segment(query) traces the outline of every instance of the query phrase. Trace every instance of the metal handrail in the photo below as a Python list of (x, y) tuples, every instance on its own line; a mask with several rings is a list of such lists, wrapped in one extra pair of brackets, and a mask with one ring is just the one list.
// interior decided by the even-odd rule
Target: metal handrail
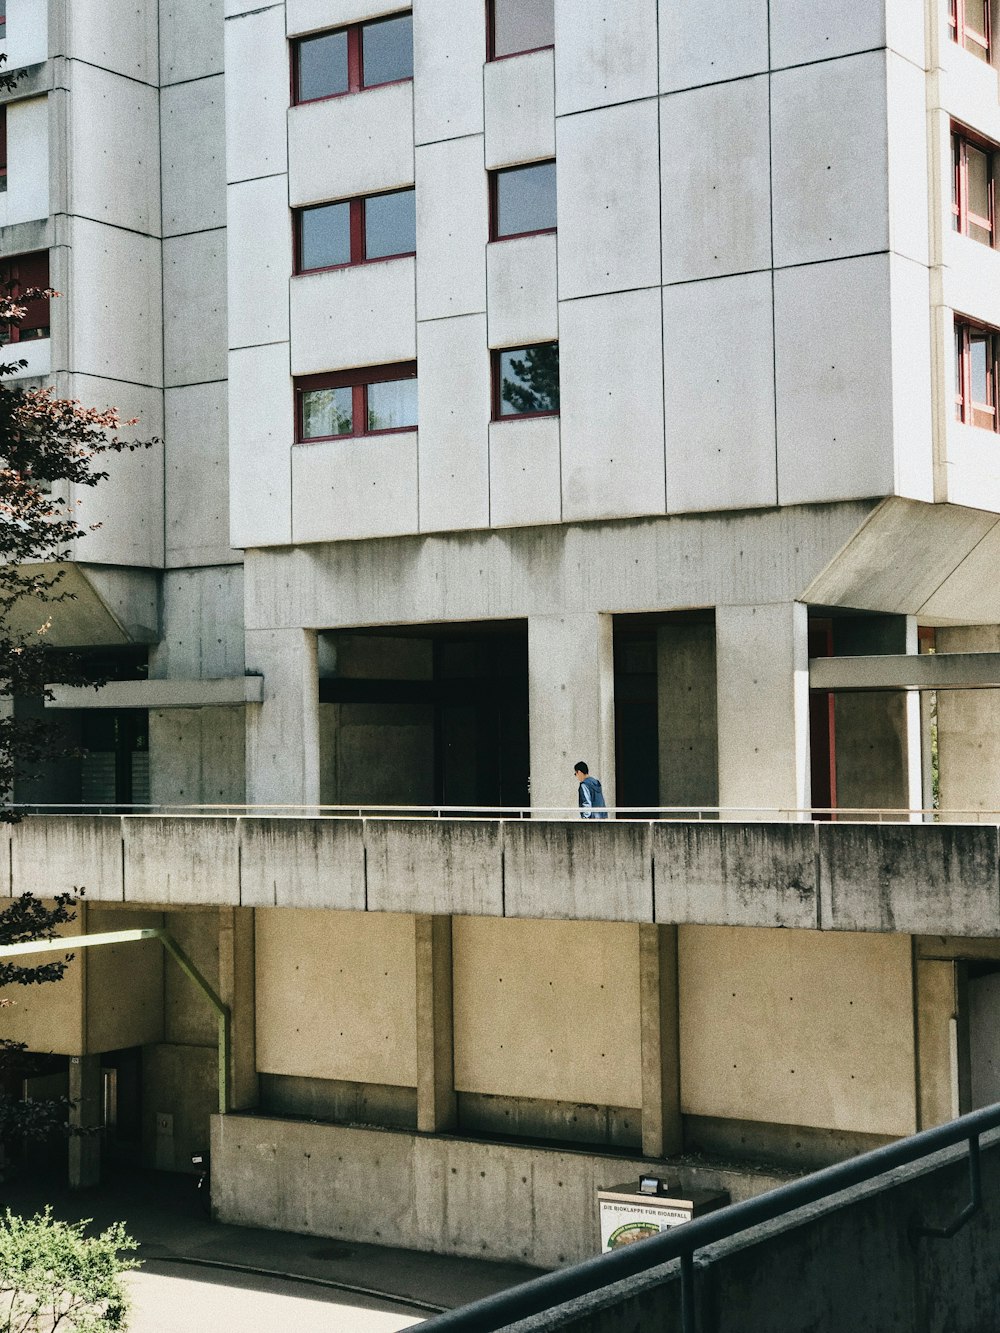
[(765, 1193), (695, 1219), (643, 1241), (548, 1274), (435, 1317), (421, 1326), (428, 1333), (495, 1333), (515, 1323), (676, 1260), (680, 1260), (682, 1324), (685, 1333), (694, 1333), (694, 1256), (697, 1251), (822, 1200), (961, 1143), (968, 1143), (972, 1199), (951, 1228), (912, 1227), (911, 1235), (947, 1237), (967, 1221), (979, 1200), (978, 1154), (980, 1135), (1000, 1127), (1000, 1102), (819, 1171)]

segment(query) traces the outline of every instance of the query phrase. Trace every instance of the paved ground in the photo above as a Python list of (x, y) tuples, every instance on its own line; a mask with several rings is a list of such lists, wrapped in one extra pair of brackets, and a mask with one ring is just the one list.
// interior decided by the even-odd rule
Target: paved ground
[(132, 1333), (348, 1333), (391, 1333), (419, 1322), (436, 1310), (454, 1307), (537, 1275), (537, 1270), (513, 1264), (497, 1264), (212, 1223), (201, 1214), (193, 1178), (158, 1172), (139, 1172), (96, 1190), (75, 1193), (36, 1178), (4, 1184), (1, 1203), (23, 1215), (50, 1202), (56, 1215), (73, 1221), (92, 1217), (97, 1228), (121, 1219), (139, 1244), (143, 1269), (132, 1279), (135, 1304)]

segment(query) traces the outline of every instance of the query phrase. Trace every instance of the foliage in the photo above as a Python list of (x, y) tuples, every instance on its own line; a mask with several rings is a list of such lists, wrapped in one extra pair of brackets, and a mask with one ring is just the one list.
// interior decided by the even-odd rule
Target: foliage
[(118, 1222), (94, 1238), (83, 1234), (90, 1220), (72, 1224), (54, 1219), (49, 1208), (27, 1220), (6, 1211), (0, 1226), (0, 1333), (50, 1333), (58, 1329), (66, 1333), (100, 1333), (128, 1328), (129, 1295), (122, 1276), (139, 1265), (127, 1254), (138, 1247)]

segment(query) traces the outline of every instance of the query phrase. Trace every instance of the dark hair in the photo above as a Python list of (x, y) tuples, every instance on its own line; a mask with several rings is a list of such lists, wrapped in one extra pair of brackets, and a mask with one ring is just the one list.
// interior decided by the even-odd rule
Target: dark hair
[(587, 763), (581, 760), (574, 765), (574, 772), (582, 772), (586, 775), (589, 775), (589, 769)]

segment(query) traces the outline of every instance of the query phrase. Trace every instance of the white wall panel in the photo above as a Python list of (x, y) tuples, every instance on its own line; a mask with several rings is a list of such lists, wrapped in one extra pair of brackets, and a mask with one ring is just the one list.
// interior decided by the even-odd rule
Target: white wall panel
[(331, 200), (411, 185), (414, 179), (412, 104), (412, 83), (401, 83), (341, 97), (304, 104), (292, 109), (288, 118), (289, 162), (289, 197), (293, 206)]
[(1000, 251), (995, 250), (969, 237), (963, 236), (951, 230), (944, 230), (942, 238), (943, 265), (942, 272), (943, 300), (946, 306), (976, 320), (1000, 327)]
[(227, 180), (233, 182), (284, 172), (286, 168), (286, 123), (289, 94), (288, 50), (285, 35), (283, 6), (277, 5), (225, 22), (225, 79)]
[(556, 237), (549, 234), (508, 239), (487, 246), (488, 335), (490, 347), (514, 346), (554, 340), (558, 337), (558, 318), (556, 284)]
[(163, 234), (168, 235), (224, 226), (226, 218), (225, 143), (225, 103), (223, 77), (219, 75), (162, 89), (160, 106)]
[(291, 228), (286, 196), (286, 177), (278, 176), (232, 185), (228, 192), (228, 303), (229, 347), (236, 347), (288, 340), (288, 278), (291, 271)]
[(164, 384), (169, 385), (206, 382), (225, 378), (228, 346), (226, 304), (226, 234), (224, 229), (168, 238), (163, 243), (164, 357)]
[(1000, 465), (994, 432), (970, 426), (952, 419), (947, 422), (947, 500), (953, 504), (1000, 512)]
[(770, 0), (771, 48), (772, 69), (825, 60), (853, 53), (872, 50), (885, 45), (885, 10), (894, 0), (854, 0), (846, 5), (840, 0), (813, 0), (804, 7), (799, 0)]
[(762, 73), (768, 69), (768, 0), (717, 0), (711, 7), (679, 3), (675, 0), (659, 0), (659, 45), (660, 89), (665, 92)]
[(490, 483), (490, 524), (496, 528), (560, 522), (561, 514), (560, 475), (560, 422), (558, 416), (491, 422), (489, 430)]
[[(70, 277), (73, 300), (67, 303), (74, 368), (80, 372), (139, 384), (160, 385), (162, 378), (162, 306), (160, 242), (154, 239), (77, 217), (71, 223)], [(127, 292), (127, 307), (123, 314), (123, 298)]]
[(926, 77), (923, 71), (895, 54), (889, 54), (887, 64), (888, 152), (890, 224), (890, 244), (895, 251), (923, 264), (929, 263), (929, 231), (928, 204), (929, 183), (926, 102)]
[(768, 79), (765, 75), (668, 95), (660, 101), (661, 126), (662, 256), (664, 284), (771, 267), (770, 133)]
[(557, 125), (559, 286), (560, 299), (655, 285), (660, 282), (660, 251), (658, 115), (656, 99), (560, 119)]
[(9, 378), (14, 379), (34, 378), (48, 375), (52, 369), (52, 343), (50, 338), (29, 341), (18, 345), (17, 355), (18, 361), (28, 362), (24, 367), (17, 367)]
[(560, 367), (564, 521), (664, 512), (664, 446), (661, 299), (659, 288), (560, 303)]
[(160, 225), (159, 174), (159, 110), (157, 89), (77, 61), (71, 65), (70, 122), (70, 212), (135, 231), (158, 234)]
[(5, 68), (9, 70), (19, 69), (45, 60), (49, 57), (48, 38), (48, 0), (8, 0), (8, 13), (6, 29), (6, 40), (0, 44), (0, 48), (7, 56)]
[(7, 109), (8, 189), (0, 198), (0, 226), (31, 220), (47, 218), (49, 211), (49, 99), (42, 97), (9, 104)]
[[(68, 53), (75, 59), (155, 86), (159, 80), (158, 56), (157, 6), (149, 4), (122, 4), (120, 0), (73, 0), (65, 9), (68, 32)], [(10, 5), (13, 14), (17, 0)]]
[(296, 375), (413, 360), (416, 356), (415, 281), (414, 259), (404, 258), (294, 277), (291, 283), (291, 345), (292, 373)]
[(488, 169), (549, 158), (555, 156), (554, 59), (552, 50), (542, 50), (516, 58), (491, 61), (485, 65), (483, 74), (485, 117), (485, 161)]
[(417, 150), (416, 210), (417, 214), (417, 317), (423, 320), (485, 311), (486, 301), (486, 273), (485, 252), (489, 229), (487, 183), (483, 163), (483, 137), (476, 136), (425, 146)]
[(159, 0), (160, 80), (163, 86), (222, 73), (224, 66), (224, 24), (222, 0)]
[(435, 321), (418, 325), (420, 531), (487, 526), (489, 518), (488, 431), (490, 412), (490, 363), (487, 348), (485, 314)]
[(293, 388), (289, 371), (288, 344), (277, 344), (231, 351), (229, 359), (229, 421), (230, 541), (236, 547), (291, 543), (291, 453), (294, 430)]
[(556, 112), (561, 115), (657, 95), (658, 87), (657, 0), (555, 0)]
[(293, 521), (292, 540), (297, 543), (318, 542), (357, 538), (372, 538), (417, 532), (418, 522), (417, 495), (417, 434), (412, 432), (296, 446), (292, 454)]
[(783, 270), (775, 274), (775, 342), (779, 501), (783, 505), (889, 495), (893, 486), (891, 349), (889, 260), (883, 255)]
[(453, 0), (421, 0), (413, 7), (414, 59), (414, 118), (416, 143), (422, 144), (455, 137), (481, 133), (483, 129), (483, 100), (482, 69), (486, 54), (485, 5), (477, 3), (457, 3)]
[(811, 262), (888, 248), (888, 191), (885, 53), (877, 52), (778, 73), (772, 77), (772, 156), (774, 212), (774, 256), (777, 266)]
[(228, 541), (229, 468), (227, 434), (227, 395), (225, 382), (169, 388), (165, 391), (166, 543), (167, 565), (205, 566), (236, 560)]
[(773, 379), (772, 297), (770, 273), (757, 273), (664, 288), (664, 357), (667, 501), (668, 512), (704, 511), (772, 505), (777, 502), (776, 453)]
[(929, 270), (923, 266), (898, 256), (890, 258), (891, 294), (892, 404), (896, 463), (895, 490), (897, 494), (929, 502), (933, 502), (932, 384)]
[(286, 0), (287, 30), (290, 36), (345, 26), (361, 20), (388, 15), (408, 8), (402, 0)]

